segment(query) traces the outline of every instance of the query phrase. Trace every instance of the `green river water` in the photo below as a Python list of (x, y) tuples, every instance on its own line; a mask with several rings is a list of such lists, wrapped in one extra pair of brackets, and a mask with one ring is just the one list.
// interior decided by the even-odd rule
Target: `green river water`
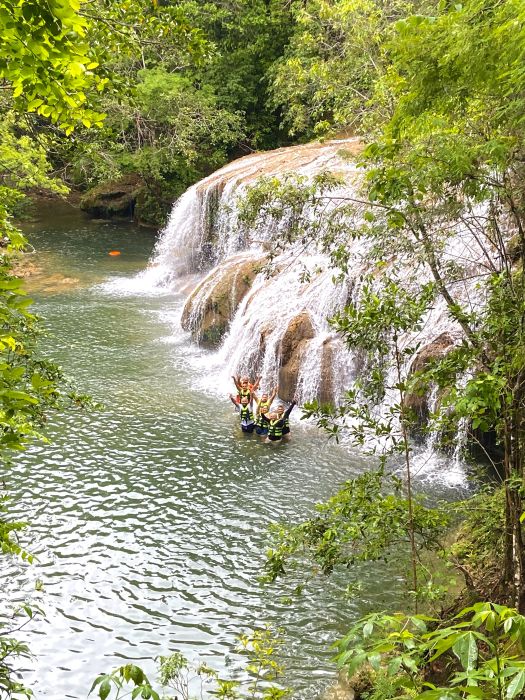
[[(17, 460), (7, 484), (16, 498), (15, 511), (30, 523), (26, 544), (39, 558), (33, 566), (12, 565), (6, 597), (12, 601), (26, 596), (42, 605), (47, 617), (25, 634), (36, 658), (24, 664), (24, 676), (39, 698), (85, 698), (95, 676), (131, 659), (155, 676), (155, 657), (176, 650), (233, 674), (241, 673), (242, 660), (235, 652), (237, 634), (267, 622), (284, 626), (288, 635), (283, 657), (295, 699), (315, 700), (335, 676), (328, 646), (358, 614), (391, 602), (393, 583), (386, 572), (374, 567), (362, 572), (363, 590), (358, 599), (343, 598), (344, 581), (318, 580), (292, 607), (283, 602), (294, 582), (264, 589), (257, 582), (263, 557), (267, 525), (274, 520), (305, 517), (313, 503), (328, 496), (340, 482), (367, 467), (366, 461), (318, 435), (315, 429), (292, 422), (294, 440), (276, 449), (241, 435), (228, 398), (202, 389), (206, 357), (178, 327), (183, 298), (173, 295), (118, 294), (102, 284), (110, 278), (129, 277), (144, 268), (154, 243), (153, 233), (130, 226), (88, 222), (77, 211), (52, 204), (42, 208), (40, 220), (25, 229), (37, 252), (35, 262), (44, 269), (27, 283), (49, 333), (43, 345), (81, 389), (105, 404), (102, 411), (51, 416), (47, 431), (53, 443), (34, 447)], [(438, 495), (446, 495), (446, 487), (430, 486)], [(108, 257), (111, 248), (123, 251), (119, 258)], [(43, 581), (43, 591), (34, 591), (35, 580)]]

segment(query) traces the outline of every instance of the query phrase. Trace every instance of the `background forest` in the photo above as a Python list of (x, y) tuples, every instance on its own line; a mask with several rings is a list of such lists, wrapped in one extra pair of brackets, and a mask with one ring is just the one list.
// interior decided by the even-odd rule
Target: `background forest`
[[(104, 2), (99, 0), (78, 6), (85, 28), (92, 62), (77, 70), (97, 73), (97, 81), (82, 87), (82, 104), (105, 118), (84, 116), (68, 136), (50, 120), (50, 106), (37, 98), (27, 101), (22, 121), (6, 122), (4, 139), (24, 137), (46, 152), (51, 170), (64, 184), (82, 190), (126, 176), (138, 195), (137, 218), (145, 223), (162, 224), (174, 199), (188, 186), (234, 157), (340, 131), (359, 133), (365, 128), (374, 81), (384, 73), (386, 58), (380, 47), (387, 37), (388, 26), (415, 8), (409, 3), (248, 0), (244, 2)], [(4, 89), (1, 108), (7, 118), (19, 106), (22, 95)]]

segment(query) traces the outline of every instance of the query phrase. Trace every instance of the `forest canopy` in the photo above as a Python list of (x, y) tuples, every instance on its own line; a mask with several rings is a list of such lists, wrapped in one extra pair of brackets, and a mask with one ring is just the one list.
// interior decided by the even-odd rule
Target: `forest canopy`
[[(374, 84), (388, 71), (388, 55), (383, 48), (396, 21), (421, 6), (398, 0), (386, 3), (369, 0), (258, 0), (217, 2), (129, 0), (50, 3), (48, 12), (41, 2), (4, 3), (2, 42), (5, 54), (13, 57), (0, 63), (0, 78), (4, 81), (0, 104), (3, 115), (15, 110), (19, 115), (15, 137), (23, 135), (46, 148), (52, 171), (68, 186), (82, 191), (131, 174), (139, 184), (137, 216), (143, 223), (161, 224), (175, 198), (191, 184), (236, 156), (338, 132), (363, 133), (371, 124), (370, 104), (385, 102), (374, 93)], [(43, 73), (52, 78), (43, 91)], [(53, 36), (52, 51), (47, 36)]]

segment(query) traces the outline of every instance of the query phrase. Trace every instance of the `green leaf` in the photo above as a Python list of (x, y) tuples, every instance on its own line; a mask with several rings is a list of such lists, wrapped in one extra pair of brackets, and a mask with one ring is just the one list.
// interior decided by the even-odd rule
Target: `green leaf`
[(95, 679), (88, 694), (88, 695), (92, 693), (95, 688), (102, 682), (105, 677), (105, 674), (102, 674)]
[(391, 659), (389, 663), (388, 662), (387, 672), (388, 676), (392, 676), (396, 675), (399, 671), (401, 666), (401, 659), (400, 657), (396, 657), (392, 659)]
[(468, 632), (461, 635), (459, 639), (452, 645), (452, 650), (459, 660), (466, 671), (471, 671), (475, 669), (478, 657), (478, 649), (475, 636), (472, 632)]
[(106, 677), (102, 683), (101, 684), (99, 690), (99, 696), (101, 700), (106, 700), (111, 691), (111, 685), (107, 677)]
[(373, 626), (372, 622), (368, 622), (364, 625), (363, 630), (363, 637), (366, 638), (370, 636), (372, 634), (373, 630)]
[(467, 697), (471, 697), (485, 699), (486, 695), (483, 689), (477, 686), (468, 685), (470, 686), (456, 686), (456, 689), (461, 691), (467, 694)]
[(521, 693), (525, 686), (525, 669), (520, 669), (509, 684), (506, 692), (506, 696), (507, 700), (511, 700)]

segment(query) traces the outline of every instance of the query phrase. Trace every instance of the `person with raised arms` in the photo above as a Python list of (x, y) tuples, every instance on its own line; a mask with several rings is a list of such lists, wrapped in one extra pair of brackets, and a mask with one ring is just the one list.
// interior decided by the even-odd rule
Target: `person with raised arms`
[[(283, 406), (280, 404), (276, 412), (266, 414), (262, 414), (262, 420), (268, 427), (268, 435), (265, 441), (274, 443), (283, 441), (283, 430), (287, 427), (287, 423), (290, 414), (297, 402), (295, 398), (285, 411)], [(278, 410), (282, 408), (282, 412)], [(288, 427), (288, 435), (289, 433), (289, 425)]]
[(264, 438), (268, 435), (268, 424), (264, 422), (262, 416), (270, 412), (271, 406), (278, 392), (278, 387), (275, 387), (269, 396), (268, 393), (263, 393), (259, 399), (255, 393), (253, 396), (257, 405), (256, 414), (256, 433)]
[(236, 409), (240, 414), (240, 422), (242, 433), (253, 433), (255, 426), (255, 421), (253, 411), (253, 404), (252, 399), (250, 399), (246, 396), (242, 396), (240, 400), (239, 400), (230, 393), (229, 397)]
[(244, 396), (248, 398), (249, 401), (251, 401), (253, 392), (258, 389), (261, 379), (260, 375), (253, 384), (251, 383), (248, 377), (240, 377), (232, 376), (235, 386), (237, 390), (237, 400), (240, 401)]
[(284, 414), (285, 412), (283, 404), (279, 404), (276, 411), (278, 419), (283, 419), (282, 436), (283, 440), (290, 440), (290, 434), (289, 413), (285, 418)]

